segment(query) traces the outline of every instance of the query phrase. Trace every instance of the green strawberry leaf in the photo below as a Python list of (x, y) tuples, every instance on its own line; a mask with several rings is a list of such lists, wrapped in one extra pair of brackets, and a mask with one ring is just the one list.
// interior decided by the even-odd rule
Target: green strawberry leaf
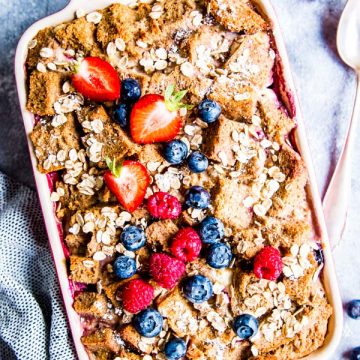
[(165, 91), (165, 104), (168, 110), (171, 111), (176, 111), (182, 108), (185, 108), (189, 110), (193, 108), (195, 106), (191, 105), (182, 103), (181, 101), (185, 96), (187, 94), (187, 90), (183, 90), (176, 92), (175, 91), (175, 85), (172, 84), (167, 87)]
[(122, 166), (121, 164), (117, 166), (116, 163), (116, 159), (112, 160), (110, 158), (106, 157), (105, 160), (108, 167), (111, 172), (116, 178), (120, 177), (120, 174)]

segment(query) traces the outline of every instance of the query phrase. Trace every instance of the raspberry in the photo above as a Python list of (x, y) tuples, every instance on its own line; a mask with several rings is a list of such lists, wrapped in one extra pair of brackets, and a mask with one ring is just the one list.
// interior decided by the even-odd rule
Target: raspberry
[(150, 273), (154, 280), (161, 286), (167, 289), (172, 289), (177, 283), (184, 273), (185, 271), (185, 264), (181, 261), (166, 254), (162, 253), (155, 253), (151, 255), (150, 262)]
[(148, 210), (153, 217), (161, 219), (176, 219), (180, 214), (182, 209), (181, 204), (177, 198), (165, 192), (158, 192), (150, 196), (148, 200), (147, 205)]
[(278, 249), (268, 246), (260, 250), (255, 257), (254, 264), (254, 273), (256, 277), (274, 281), (279, 277), (282, 272), (282, 267), (283, 267), (281, 255)]
[(193, 228), (189, 227), (180, 230), (176, 235), (173, 240), (170, 249), (171, 253), (178, 259), (186, 262), (195, 260), (198, 256), (202, 247), (202, 243), (200, 238), (196, 231)]
[(133, 279), (126, 283), (120, 291), (120, 296), (122, 300), (123, 306), (125, 310), (131, 313), (137, 313), (142, 310), (147, 308), (153, 300), (154, 296), (154, 290), (152, 286), (146, 282), (140, 279)]

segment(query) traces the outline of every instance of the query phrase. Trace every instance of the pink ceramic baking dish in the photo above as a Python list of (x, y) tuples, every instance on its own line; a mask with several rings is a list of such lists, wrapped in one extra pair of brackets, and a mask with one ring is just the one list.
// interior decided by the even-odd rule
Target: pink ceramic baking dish
[[(16, 53), (15, 68), (17, 86), (21, 109), (28, 142), (33, 170), (54, 261), (70, 326), (73, 338), (79, 359), (88, 360), (89, 358), (80, 340), (82, 328), (79, 316), (72, 308), (73, 299), (71, 285), (68, 279), (66, 264), (66, 259), (61, 237), (61, 228), (54, 214), (54, 204), (50, 201), (51, 187), (51, 177), (42, 174), (37, 170), (35, 157), (29, 137), (34, 125), (34, 115), (26, 110), (26, 70), (24, 66), (30, 40), (42, 29), (49, 26), (54, 26), (73, 19), (76, 11), (80, 8), (87, 12), (106, 7), (115, 2), (129, 3), (133, 0), (123, 0), (119, 1), (109, 0), (71, 0), (67, 6), (62, 10), (37, 22), (26, 31), (19, 42)], [(309, 360), (322, 359), (331, 359), (340, 340), (342, 331), (343, 311), (335, 273), (330, 244), (327, 235), (322, 207), (310, 154), (306, 139), (304, 125), (300, 111), (289, 66), (288, 59), (277, 19), (269, 0), (257, 0), (258, 6), (271, 23), (276, 47), (282, 61), (276, 72), (278, 78), (279, 90), (290, 113), (296, 118), (298, 126), (294, 135), (294, 144), (301, 154), (307, 166), (309, 174), (309, 183), (308, 190), (317, 224), (317, 236), (322, 239), (324, 249), (325, 263), (323, 274), (323, 279), (328, 297), (333, 307), (334, 312), (329, 324), (328, 334), (323, 347), (305, 358)]]

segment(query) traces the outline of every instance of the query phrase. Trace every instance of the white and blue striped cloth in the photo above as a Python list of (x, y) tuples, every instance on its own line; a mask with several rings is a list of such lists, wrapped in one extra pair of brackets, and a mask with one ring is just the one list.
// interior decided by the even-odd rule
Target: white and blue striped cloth
[(51, 256), (38, 200), (35, 192), (26, 187), (13, 182), (6, 176), (0, 173), (0, 360), (72, 360), (76, 358), (68, 328), (53, 262)]

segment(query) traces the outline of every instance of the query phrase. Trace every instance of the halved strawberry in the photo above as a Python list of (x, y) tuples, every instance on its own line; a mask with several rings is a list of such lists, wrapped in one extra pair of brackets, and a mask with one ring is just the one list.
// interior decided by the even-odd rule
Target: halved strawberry
[(72, 83), (76, 90), (85, 97), (93, 101), (113, 101), (119, 98), (120, 96), (121, 83), (117, 72), (108, 62), (96, 57), (88, 57), (83, 59), (75, 69), (75, 73), (72, 77)]
[(117, 198), (120, 203), (127, 211), (132, 212), (138, 208), (142, 202), (145, 196), (147, 188), (150, 182), (150, 179), (146, 168), (140, 163), (136, 161), (127, 160), (117, 167), (115, 160), (105, 159), (110, 170), (105, 172), (104, 177), (104, 181), (110, 190)]
[(169, 141), (175, 138), (178, 134), (182, 126), (182, 120), (179, 113), (179, 109), (184, 108), (191, 108), (193, 107), (180, 102), (187, 92), (186, 90), (180, 91), (174, 94), (175, 86), (173, 85), (169, 85), (165, 92), (165, 96), (154, 94), (148, 94), (143, 96), (133, 107), (130, 118), (130, 129), (133, 140), (137, 143), (142, 144), (147, 144), (157, 142), (162, 142)]

